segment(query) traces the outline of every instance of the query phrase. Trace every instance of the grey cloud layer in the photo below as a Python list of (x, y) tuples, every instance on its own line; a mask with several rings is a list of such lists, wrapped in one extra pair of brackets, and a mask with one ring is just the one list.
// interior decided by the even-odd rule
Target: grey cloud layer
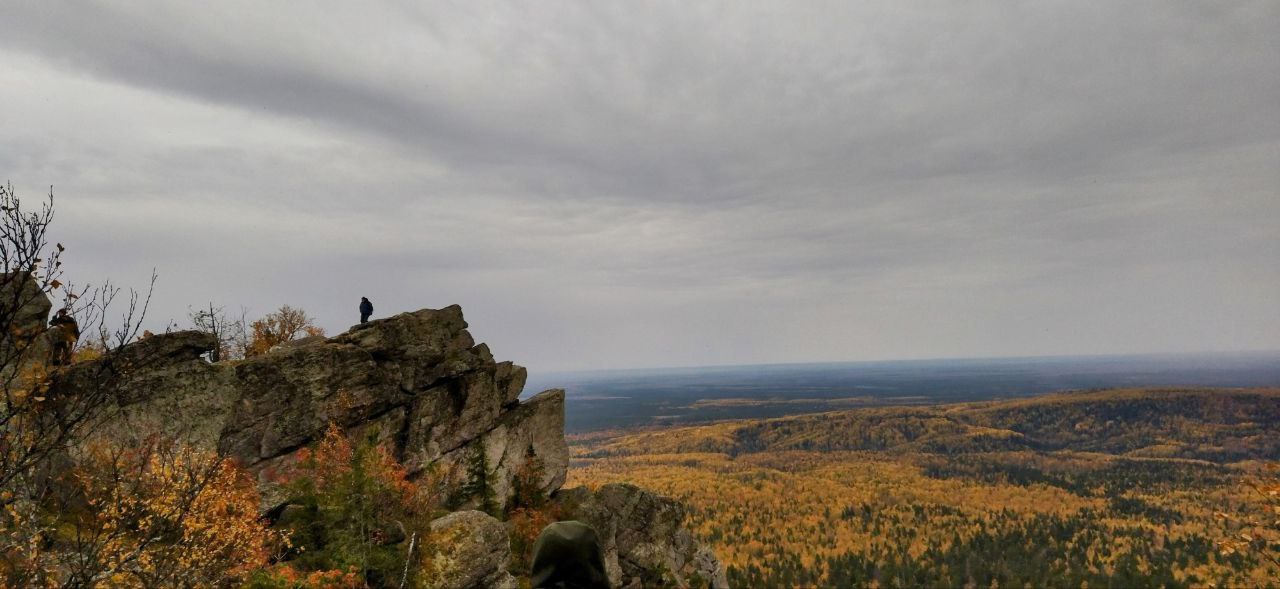
[(248, 2), (185, 8), (159, 3), (72, 5), (21, 3), (6, 14), (12, 25), (0, 41), (0, 78), (23, 95), (0, 98), (7, 113), (0, 164), (21, 189), (56, 184), (91, 272), (136, 274), (138, 266), (160, 265), (169, 315), (210, 297), (266, 310), (286, 300), (314, 309), (334, 330), (345, 326), (350, 299), (368, 293), (384, 310), (463, 301), (479, 332), (512, 357), (550, 368), (921, 356), (1280, 347), (1280, 90), (1280, 6), (1260, 2), (1007, 3), (596, 3), (311, 4), (309, 8)]

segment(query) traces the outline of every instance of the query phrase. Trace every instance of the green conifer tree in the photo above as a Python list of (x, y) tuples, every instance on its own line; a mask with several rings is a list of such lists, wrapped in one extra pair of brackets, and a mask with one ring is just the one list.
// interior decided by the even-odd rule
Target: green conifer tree
[(536, 453), (531, 442), (527, 447), (523, 463), (516, 471), (513, 482), (513, 493), (511, 509), (526, 508), (539, 508), (546, 502), (542, 490), (542, 481), (545, 475), (545, 463)]
[(468, 461), (468, 475), (467, 480), (462, 489), (463, 495), (468, 498), (477, 498), (480, 502), (478, 508), (486, 513), (493, 514), (497, 511), (494, 491), (489, 480), (489, 465), (484, 441), (482, 437), (472, 448)]

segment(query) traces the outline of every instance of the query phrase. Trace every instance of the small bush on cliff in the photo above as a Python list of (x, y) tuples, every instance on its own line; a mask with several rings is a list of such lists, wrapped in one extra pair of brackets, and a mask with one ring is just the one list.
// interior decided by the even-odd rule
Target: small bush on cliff
[(244, 357), (252, 357), (264, 354), (275, 346), (305, 336), (323, 336), (325, 333), (323, 329), (315, 325), (314, 320), (304, 310), (287, 305), (283, 305), (276, 311), (267, 315), (251, 324), (251, 334), (244, 353)]
[(213, 335), (216, 347), (208, 353), (208, 359), (215, 363), (225, 360), (243, 360), (250, 347), (250, 332), (246, 318), (247, 310), (242, 307), (239, 318), (228, 314), (225, 307), (216, 306), (210, 301), (205, 307), (190, 310), (188, 315), (191, 326), (196, 330)]
[(370, 586), (397, 585), (406, 569), (406, 560), (417, 556), (408, 552), (409, 539), (416, 535), (419, 546), (435, 506), (424, 498), (432, 496), (407, 479), (407, 473), (386, 447), (368, 439), (354, 444), (335, 426), (331, 425), (324, 438), (314, 449), (301, 451), (297, 471), (284, 485), (290, 493), (290, 504), (279, 522), (291, 532), (292, 549), (287, 558), (289, 568), (303, 572), (342, 571), (356, 574)]
[(526, 508), (518, 508), (508, 513), (509, 533), (509, 541), (511, 556), (508, 569), (511, 574), (518, 576), (528, 576), (531, 572), (534, 545), (542, 530), (552, 523), (563, 519), (563, 514), (555, 506), (546, 506), (540, 509)]
[(523, 464), (516, 470), (513, 479), (513, 496), (507, 510), (507, 517), (510, 527), (510, 545), (512, 557), (509, 569), (513, 575), (529, 575), (533, 554), (533, 547), (539, 534), (549, 524), (562, 519), (562, 514), (558, 506), (548, 503), (547, 498), (542, 491), (542, 480), (545, 474), (545, 463), (536, 453), (531, 443), (526, 450)]
[(545, 463), (536, 453), (533, 445), (529, 444), (525, 453), (524, 461), (514, 474), (513, 485), (512, 509), (536, 509), (542, 507), (546, 501), (546, 497), (542, 491), (542, 480), (545, 475)]

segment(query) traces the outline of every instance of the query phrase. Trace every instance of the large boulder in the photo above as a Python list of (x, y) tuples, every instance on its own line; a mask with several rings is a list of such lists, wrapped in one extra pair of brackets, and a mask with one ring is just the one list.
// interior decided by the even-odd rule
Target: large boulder
[(561, 491), (556, 498), (569, 518), (582, 521), (592, 526), (600, 537), (605, 556), (606, 570), (614, 587), (640, 587), (663, 586), (685, 587), (708, 585), (717, 589), (728, 587), (725, 570), (711, 550), (697, 541), (684, 525), (685, 509), (679, 502), (629, 484), (606, 484), (593, 492), (581, 487)]
[(507, 530), (501, 522), (480, 511), (459, 511), (430, 522), (431, 535), (427, 540), (426, 556), (421, 566), (421, 576), (426, 586), (438, 589), (516, 589), (516, 580), (506, 571), (511, 554)]
[(0, 366), (0, 377), (7, 386), (26, 386), (17, 382), (12, 375), (21, 374), (32, 362), (44, 362), (52, 351), (52, 347), (47, 324), (52, 303), (35, 278), (28, 272), (0, 273)]
[(8, 327), (8, 332), (0, 335), (6, 340), (13, 338), (30, 340), (45, 331), (52, 303), (38, 282), (30, 273), (18, 272), (0, 273), (0, 324)]

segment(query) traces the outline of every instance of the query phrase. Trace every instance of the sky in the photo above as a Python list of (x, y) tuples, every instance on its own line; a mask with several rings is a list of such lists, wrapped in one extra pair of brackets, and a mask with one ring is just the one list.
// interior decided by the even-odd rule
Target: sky
[(285, 303), (305, 308), (333, 335), (356, 323), (360, 296), (373, 300), (376, 316), (460, 303), (477, 340), (534, 371), (887, 359), (1280, 349), (1280, 4), (1274, 0), (1085, 2), (757, 1), (631, 2), (137, 2), (62, 3), (21, 0), (6, 4), (0, 50), (0, 175), (31, 203), (52, 189), (69, 279), (144, 287), (153, 267), (159, 276), (147, 325), (187, 324), (188, 307), (214, 303), (255, 318)]

